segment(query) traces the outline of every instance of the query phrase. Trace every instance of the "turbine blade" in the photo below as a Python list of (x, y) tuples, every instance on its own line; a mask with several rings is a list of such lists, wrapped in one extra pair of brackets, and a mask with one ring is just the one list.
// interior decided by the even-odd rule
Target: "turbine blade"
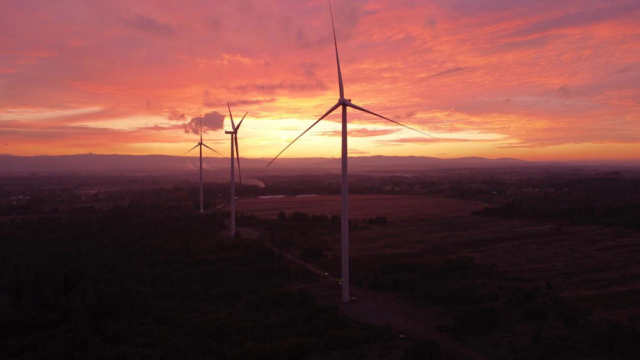
[(301, 137), (318, 123), (340, 106), (340, 103), (337, 103), (331, 108), (321, 117), (308, 128), (294, 140), (283, 149), (267, 166), (268, 167), (285, 151), (294, 143)]
[(202, 144), (202, 117), (199, 109), (199, 118), (200, 122), (199, 120), (200, 130), (200, 141)]
[(185, 155), (199, 146), (201, 144), (198, 144), (183, 154), (182, 153), (181, 157)]
[(244, 119), (248, 113), (247, 111), (244, 115), (236, 128), (236, 132), (238, 131)]
[(222, 154), (212, 148), (207, 145), (203, 143), (202, 144), (202, 145), (214, 152), (222, 156), (223, 156)]
[(234, 123), (232, 114), (231, 112), (229, 103), (227, 103), (228, 105), (229, 112), (231, 124), (232, 124), (232, 129), (234, 132), (236, 128)]
[(238, 166), (238, 171), (240, 183), (242, 183), (241, 171), (240, 164), (240, 159), (238, 143), (237, 136), (237, 132), (234, 136), (234, 140), (236, 152), (237, 157), (236, 155)]
[(439, 140), (440, 139), (434, 136), (423, 132), (408, 126), (396, 121), (390, 119), (358, 106), (348, 101), (347, 106), (348, 106), (353, 108), (370, 114), (386, 120), (396, 124), (414, 131), (426, 136)]
[(338, 52), (337, 42), (336, 37), (334, 21), (332, 13), (332, 9), (330, 0), (328, 0), (329, 4), (332, 23), (333, 34), (334, 38), (334, 44), (336, 53), (337, 67), (339, 83), (340, 99), (344, 98), (344, 90), (339, 59)]

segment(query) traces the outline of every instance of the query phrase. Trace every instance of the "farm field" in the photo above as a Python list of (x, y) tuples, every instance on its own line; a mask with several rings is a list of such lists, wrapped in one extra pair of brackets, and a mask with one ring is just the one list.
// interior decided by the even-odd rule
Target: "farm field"
[[(365, 270), (382, 262), (399, 261), (409, 262), (438, 261), (448, 257), (471, 256), (481, 263), (491, 264), (511, 275), (528, 279), (542, 287), (549, 283), (563, 295), (586, 304), (598, 314), (619, 320), (640, 316), (640, 267), (637, 260), (640, 255), (640, 234), (629, 230), (591, 226), (561, 226), (521, 220), (508, 220), (490, 217), (466, 216), (453, 216), (409, 221), (392, 221), (386, 226), (353, 231), (351, 237), (351, 252), (355, 269), (361, 268)], [(338, 258), (337, 240), (334, 244), (336, 258)]]
[[(487, 204), (446, 198), (405, 195), (350, 195), (350, 218), (354, 220), (360, 220), (378, 216), (384, 216), (391, 220), (422, 219), (426, 217), (441, 217), (467, 215), (472, 211), (483, 209)], [(283, 197), (238, 199), (237, 204), (237, 211), (255, 215), (259, 217), (274, 219), (281, 210), (288, 214), (297, 211), (313, 214), (340, 215), (341, 211), (340, 204), (340, 195), (328, 195), (324, 196)]]
[[(350, 233), (350, 248), (352, 276), (369, 272), (386, 262), (436, 262), (449, 257), (472, 256), (480, 263), (491, 264), (511, 275), (525, 278), (543, 287), (548, 284), (565, 296), (586, 305), (594, 311), (594, 315), (624, 321), (630, 318), (640, 318), (640, 266), (637, 261), (640, 256), (640, 233), (630, 230), (597, 226), (570, 226), (527, 220), (512, 220), (496, 217), (471, 215), (471, 211), (482, 209), (488, 205), (476, 202), (434, 197), (367, 195), (352, 195), (350, 199), (351, 220), (358, 220), (359, 226)], [(290, 214), (294, 211), (328, 215), (339, 214), (340, 196), (319, 196), (298, 198), (292, 197), (261, 199), (244, 199), (238, 202), (238, 211), (272, 219), (281, 211)], [(322, 247), (326, 256), (314, 262), (333, 273), (339, 273), (339, 236), (336, 235), (302, 241), (297, 247), (308, 246)], [(385, 225), (369, 225), (359, 220), (383, 215), (390, 221)]]

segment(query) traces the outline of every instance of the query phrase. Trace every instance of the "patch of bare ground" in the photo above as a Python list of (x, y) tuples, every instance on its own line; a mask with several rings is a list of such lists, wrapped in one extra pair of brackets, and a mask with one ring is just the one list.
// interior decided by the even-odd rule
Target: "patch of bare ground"
[[(522, 288), (538, 288), (552, 296), (558, 296), (582, 308), (589, 309), (594, 318), (636, 323), (640, 320), (640, 267), (637, 261), (640, 255), (640, 233), (636, 231), (603, 226), (570, 226), (531, 220), (518, 220), (489, 216), (471, 215), (471, 211), (486, 205), (475, 202), (425, 197), (351, 197), (350, 204), (353, 226), (350, 232), (350, 257), (353, 294), (364, 291), (361, 297), (375, 303), (389, 294), (356, 287), (356, 281), (376, 272), (383, 263), (420, 264), (437, 264), (449, 258), (472, 257), (476, 263), (493, 265), (499, 272), (522, 282)], [(530, 323), (469, 340), (472, 347), (486, 354), (510, 356), (536, 344), (531, 336), (553, 336), (555, 330), (563, 325), (555, 322), (553, 326), (539, 327)], [(340, 277), (340, 233), (334, 230), (319, 235), (297, 236), (295, 245), (288, 250), (300, 257), (304, 248), (314, 247), (322, 249), (322, 256), (304, 260), (336, 277)], [(339, 196), (300, 205), (301, 200), (278, 200), (288, 214), (296, 211), (331, 215), (339, 206)], [(373, 308), (359, 307), (348, 316), (375, 319), (392, 318), (398, 309), (409, 306), (408, 301), (388, 298)], [(375, 216), (385, 216), (389, 221), (384, 225), (372, 225), (363, 220)], [(497, 286), (489, 278), (487, 283), (478, 283), (479, 289), (486, 285), (487, 289)], [(273, 209), (268, 212), (263, 208), (263, 216), (274, 218), (278, 215)], [(335, 294), (326, 293), (320, 297), (340, 299), (337, 290)], [(507, 322), (514, 323), (519, 315), (514, 313)], [(424, 321), (433, 325), (437, 320), (426, 317)]]
[[(478, 263), (495, 264), (498, 269), (514, 276), (522, 277), (542, 286), (550, 285), (564, 295), (589, 306), (597, 316), (618, 320), (640, 318), (640, 251), (640, 233), (630, 230), (592, 226), (567, 226), (528, 220), (511, 220), (495, 217), (470, 215), (471, 211), (484, 207), (481, 203), (443, 198), (412, 196), (355, 195), (350, 197), (351, 219), (359, 223), (350, 233), (350, 253), (353, 273), (370, 271), (383, 262), (433, 262), (456, 256), (473, 256)], [(239, 202), (239, 211), (273, 219), (281, 210), (289, 214), (295, 210), (314, 214), (339, 214), (340, 196), (320, 196), (305, 198), (247, 199)], [(327, 257), (313, 261), (334, 274), (339, 272), (339, 235), (319, 238), (318, 245), (327, 249)], [(390, 220), (385, 226), (368, 225), (360, 220), (375, 216), (385, 216)]]
[(466, 359), (482, 360), (487, 358), (464, 345), (455, 341), (437, 330), (438, 326), (451, 322), (450, 316), (442, 310), (436, 307), (419, 307), (408, 303), (400, 299), (395, 294), (378, 292), (356, 287), (351, 287), (351, 295), (359, 300), (348, 303), (340, 302), (340, 286), (337, 279), (326, 275), (324, 270), (283, 251), (283, 257), (289, 261), (307, 269), (315, 275), (318, 281), (305, 283), (298, 286), (310, 291), (320, 303), (337, 305), (344, 315), (357, 322), (381, 327), (390, 326), (394, 333), (407, 336), (414, 340), (421, 341), (434, 341), (439, 344), (442, 351), (443, 359), (461, 360)]
[[(351, 253), (356, 263), (376, 263), (400, 260), (411, 261), (430, 261), (453, 256), (473, 256), (479, 263), (495, 264), (498, 269), (510, 274), (528, 279), (543, 286), (549, 283), (564, 295), (589, 305), (597, 315), (619, 320), (640, 316), (640, 266), (637, 260), (640, 255), (640, 234), (634, 231), (588, 226), (557, 226), (530, 221), (508, 220), (484, 217), (459, 216), (433, 219), (420, 224), (413, 221), (391, 222), (384, 228), (380, 227), (351, 232)], [(386, 236), (391, 232), (395, 236)]]

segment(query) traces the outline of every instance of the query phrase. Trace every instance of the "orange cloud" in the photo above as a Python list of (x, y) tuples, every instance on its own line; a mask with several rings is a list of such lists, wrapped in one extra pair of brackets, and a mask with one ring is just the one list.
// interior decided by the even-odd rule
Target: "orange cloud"
[[(249, 112), (243, 135), (243, 155), (256, 156), (277, 152), (337, 100), (337, 79), (327, 3), (316, 0), (239, 1), (210, 3), (184, 0), (177, 7), (149, 0), (97, 3), (72, 0), (51, 8), (44, 0), (4, 3), (0, 34), (0, 143), (15, 154), (32, 154), (42, 142), (50, 153), (78, 152), (145, 153), (176, 153), (179, 142), (193, 142), (193, 119), (201, 113), (219, 113), (221, 117), (207, 134), (213, 141), (226, 139), (222, 131), (228, 101), (239, 112)], [(495, 0), (437, 0), (433, 1), (335, 0), (334, 5), (337, 36), (347, 97), (357, 104), (447, 140), (437, 142), (408, 135), (407, 131), (368, 115), (350, 111), (351, 132), (359, 152), (373, 154), (410, 154), (432, 156), (433, 152), (466, 156), (512, 156), (534, 159), (555, 148), (560, 158), (583, 158), (587, 153), (623, 157), (640, 141), (640, 5), (636, 0), (619, 0), (610, 2)], [(340, 115), (333, 115), (311, 132), (322, 145), (334, 145)], [(307, 146), (304, 139), (289, 150), (289, 156), (315, 156), (318, 146)], [(385, 135), (374, 142), (369, 137)]]

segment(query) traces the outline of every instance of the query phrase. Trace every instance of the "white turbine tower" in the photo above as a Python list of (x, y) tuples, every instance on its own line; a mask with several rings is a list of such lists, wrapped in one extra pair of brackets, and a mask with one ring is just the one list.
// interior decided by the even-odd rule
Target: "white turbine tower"
[(240, 160), (237, 136), (238, 132), (242, 123), (248, 112), (243, 116), (241, 120), (237, 126), (235, 126), (229, 104), (228, 106), (232, 131), (225, 131), (225, 134), (229, 134), (231, 137), (231, 150), (230, 161), (231, 159), (230, 170), (231, 172), (230, 179), (230, 232), (232, 237), (234, 237), (236, 232), (235, 220), (235, 180), (234, 157), (234, 145), (237, 153), (238, 170), (240, 182), (242, 183), (240, 165)]
[(342, 171), (341, 194), (342, 211), (341, 214), (341, 244), (342, 302), (350, 302), (349, 289), (349, 238), (348, 185), (348, 175), (347, 108), (349, 107), (375, 116), (430, 137), (435, 137), (380, 115), (356, 105), (344, 97), (344, 89), (339, 59), (335, 29), (330, 1), (329, 1), (336, 57), (339, 86), (339, 93), (340, 97), (337, 103), (333, 106), (323, 115), (307, 129), (281, 151), (267, 166), (271, 165), (278, 157), (302, 136), (327, 116), (340, 107), (342, 108)]
[(202, 146), (203, 146), (218, 154), (222, 156), (223, 155), (205, 144), (202, 139), (202, 118), (203, 117), (199, 116), (199, 125), (200, 141), (192, 148), (186, 152), (181, 156), (185, 155), (194, 149), (200, 147), (199, 161), (200, 161), (199, 171), (200, 193), (200, 212), (203, 213), (203, 186), (202, 167), (203, 169), (202, 162)]

